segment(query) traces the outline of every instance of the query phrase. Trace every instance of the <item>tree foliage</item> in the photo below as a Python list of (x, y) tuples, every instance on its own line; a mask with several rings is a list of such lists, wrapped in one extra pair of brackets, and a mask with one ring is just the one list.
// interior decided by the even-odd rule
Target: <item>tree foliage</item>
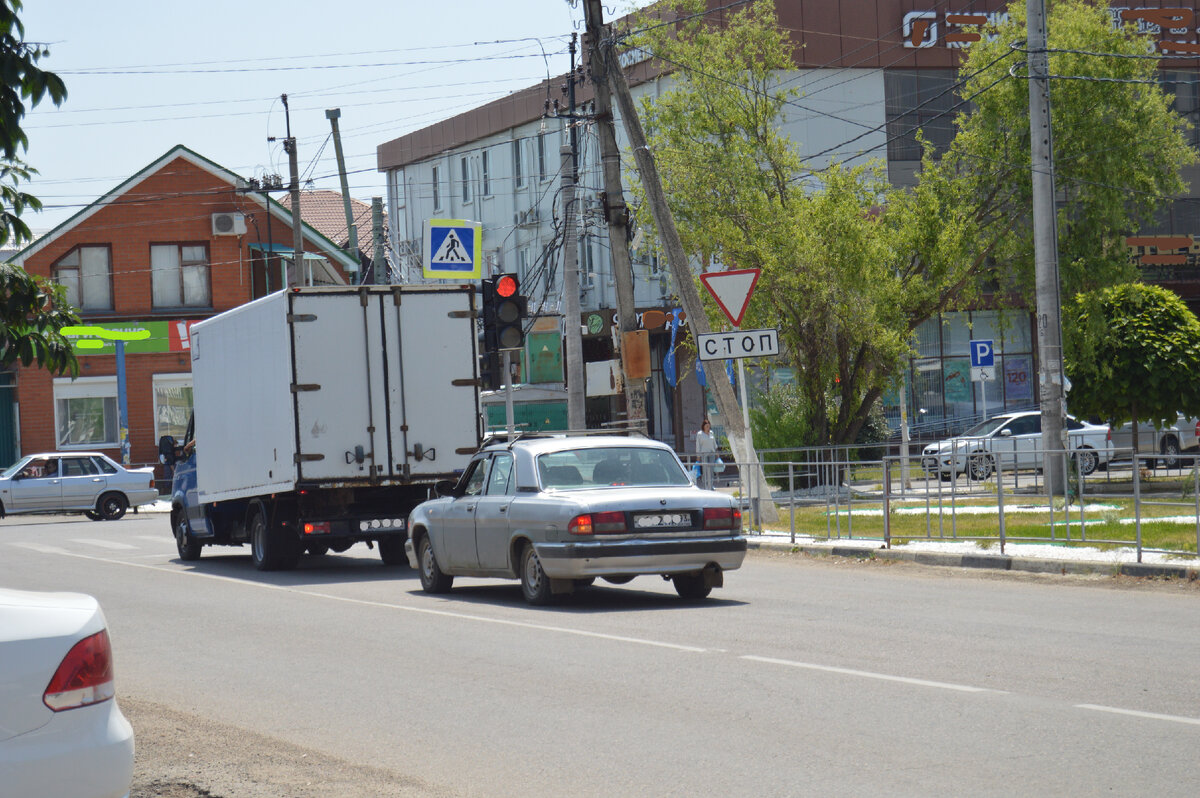
[[(1148, 55), (1147, 40), (1132, 23), (1114, 28), (1108, 4), (1088, 0), (1058, 0), (1048, 3), (1047, 24), (1055, 180), (1060, 199), (1057, 222), (1060, 277), (1063, 297), (1137, 278), (1123, 239), (1143, 225), (1185, 188), (1179, 171), (1197, 160), (1185, 137), (1187, 122), (1171, 108), (1171, 98), (1160, 86), (1159, 60)], [(1025, 3), (1009, 3), (1007, 20), (985, 28), (983, 40), (971, 45), (960, 68), (961, 96), (974, 107), (957, 118), (957, 135), (945, 156), (929, 153), (924, 164), (930, 187), (967, 201), (974, 232), (968, 250), (973, 268), (1032, 305), (1034, 277), (1028, 80), (1027, 69)]]
[[(643, 104), (643, 119), (684, 245), (702, 261), (763, 270), (743, 326), (777, 326), (808, 413), (809, 444), (853, 443), (877, 401), (905, 363), (916, 327), (946, 310), (968, 308), (986, 293), (995, 304), (1030, 302), (1033, 284), (1028, 83), (1008, 70), (1025, 57), (1018, 48), (1025, 37), (1023, 3), (1011, 4), (1007, 21), (988, 28), (986, 38), (969, 49), (959, 73), (962, 102), (953, 142), (942, 152), (926, 143), (918, 183), (907, 190), (889, 187), (878, 161), (864, 166), (806, 165), (799, 144), (783, 132), (798, 95), (779, 79), (794, 67), (789, 42), (767, 0), (725, 12), (716, 26), (700, 0), (670, 0), (636, 22), (630, 40), (672, 70), (672, 87)], [(1178, 171), (1196, 159), (1184, 136), (1185, 125), (1158, 84), (1156, 60), (1095, 54), (1146, 55), (1146, 42), (1129, 27), (1114, 30), (1106, 7), (1084, 0), (1060, 0), (1051, 4), (1050, 33), (1052, 89), (1055, 148), (1060, 194), (1065, 198), (1059, 218), (1064, 295), (1129, 279), (1133, 269), (1122, 240), (1183, 187)], [(639, 222), (654, 224), (643, 206)], [(673, 12), (678, 23), (662, 25)]]
[(1177, 295), (1162, 287), (1133, 283), (1078, 294), (1064, 310), (1064, 338), (1066, 371), (1072, 383), (1069, 399), (1075, 414), (1100, 416), (1115, 425), (1146, 420), (1158, 426), (1175, 421), (1178, 412), (1200, 416), (1200, 322)]
[[(29, 107), (35, 106), (48, 96), (56, 106), (66, 99), (66, 88), (58, 76), (39, 67), (37, 62), (49, 53), (45, 47), (24, 41), (24, 27), (17, 14), (23, 7), (21, 0), (0, 0), (0, 245), (11, 242), (19, 245), (31, 239), (31, 233), (21, 217), (26, 210), (40, 210), (40, 200), (18, 188), (36, 172), (18, 159), (18, 152), (27, 149), (28, 140), (21, 123)], [(25, 365), (36, 364), (57, 373), (77, 373), (77, 364), (69, 343), (57, 332), (61, 327), (79, 322), (75, 312), (67, 303), (62, 289), (30, 275), (16, 265), (0, 263), (0, 366), (8, 366), (19, 361)]]

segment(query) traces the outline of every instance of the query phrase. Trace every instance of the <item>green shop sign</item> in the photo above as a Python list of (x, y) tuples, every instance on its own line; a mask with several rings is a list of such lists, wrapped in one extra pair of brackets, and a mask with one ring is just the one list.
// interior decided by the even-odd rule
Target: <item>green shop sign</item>
[(113, 355), (116, 351), (116, 341), (123, 341), (126, 354), (184, 352), (190, 351), (190, 327), (195, 321), (178, 320), (174, 321), (145, 321), (121, 322), (103, 326), (95, 325), (81, 325), (62, 328), (61, 333), (72, 342), (73, 350), (77, 356), (100, 355)]

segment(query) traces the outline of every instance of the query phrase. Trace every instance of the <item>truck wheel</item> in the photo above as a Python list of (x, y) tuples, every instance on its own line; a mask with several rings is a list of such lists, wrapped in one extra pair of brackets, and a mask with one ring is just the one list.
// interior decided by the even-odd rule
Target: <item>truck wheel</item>
[(251, 558), (255, 568), (260, 571), (277, 570), (286, 570), (292, 568), (298, 563), (299, 547), (288, 540), (282, 530), (272, 529), (267, 525), (265, 509), (260, 507), (252, 516), (250, 526)]
[(548, 605), (553, 603), (554, 596), (551, 590), (550, 580), (546, 575), (542, 567), (532, 544), (526, 544), (521, 557), (521, 585), (523, 594), (527, 602), (532, 605)]
[(103, 520), (118, 520), (123, 517), (128, 506), (128, 502), (126, 498), (123, 494), (115, 492), (110, 492), (102, 495), (97, 503), (97, 512)]
[(420, 567), (420, 578), (423, 590), (428, 593), (444, 593), (451, 589), (453, 582), (453, 577), (442, 572), (436, 561), (431, 543), (427, 535), (423, 535), (418, 542), (418, 560)]
[(407, 564), (407, 558), (404, 545), (405, 541), (402, 537), (393, 536), (386, 538), (382, 538), (377, 541), (380, 557), (384, 565), (390, 566)]
[(177, 548), (180, 559), (184, 561), (194, 561), (200, 558), (203, 545), (189, 536), (185, 514), (177, 511), (172, 517), (172, 521)]

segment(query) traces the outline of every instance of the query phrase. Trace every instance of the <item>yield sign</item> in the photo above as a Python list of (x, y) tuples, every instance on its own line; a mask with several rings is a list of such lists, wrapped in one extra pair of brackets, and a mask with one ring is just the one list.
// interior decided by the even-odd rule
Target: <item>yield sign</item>
[(751, 294), (761, 273), (761, 269), (741, 269), (732, 271), (701, 273), (700, 278), (734, 327), (739, 327), (747, 308)]

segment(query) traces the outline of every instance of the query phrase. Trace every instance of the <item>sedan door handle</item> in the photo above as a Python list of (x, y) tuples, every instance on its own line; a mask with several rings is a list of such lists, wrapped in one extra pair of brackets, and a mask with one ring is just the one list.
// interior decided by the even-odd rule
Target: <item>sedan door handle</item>
[(506, 513), (507, 509), (506, 505), (499, 508), (499, 512), (502, 513)]

